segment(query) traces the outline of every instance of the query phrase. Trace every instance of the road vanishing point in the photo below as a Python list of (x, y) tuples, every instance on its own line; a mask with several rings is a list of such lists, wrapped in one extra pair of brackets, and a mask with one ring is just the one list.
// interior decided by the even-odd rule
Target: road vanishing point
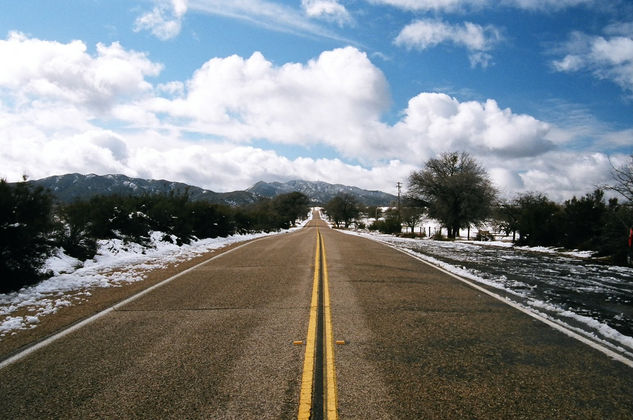
[(0, 363), (0, 418), (9, 419), (470, 419), (633, 419), (633, 368), (429, 265), (378, 242), (334, 231), (317, 215), (300, 231), (256, 240), (223, 253), (101, 313), (5, 359)]

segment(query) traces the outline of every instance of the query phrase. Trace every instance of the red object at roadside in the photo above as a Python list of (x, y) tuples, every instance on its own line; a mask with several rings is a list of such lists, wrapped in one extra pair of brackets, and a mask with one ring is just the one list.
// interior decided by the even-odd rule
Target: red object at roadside
[(633, 244), (633, 228), (631, 228), (628, 240), (628, 246), (631, 248)]

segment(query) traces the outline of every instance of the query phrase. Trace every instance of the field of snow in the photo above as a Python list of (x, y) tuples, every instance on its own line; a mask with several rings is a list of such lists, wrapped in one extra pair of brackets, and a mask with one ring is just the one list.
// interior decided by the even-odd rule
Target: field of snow
[(98, 245), (98, 252), (94, 259), (83, 262), (66, 255), (60, 250), (53, 256), (47, 260), (45, 270), (50, 270), (54, 273), (52, 277), (35, 285), (23, 288), (16, 292), (0, 294), (0, 339), (22, 329), (35, 328), (44, 316), (55, 313), (61, 308), (79, 303), (86, 300), (95, 288), (119, 287), (125, 284), (143, 280), (148, 272), (157, 269), (164, 268), (170, 264), (190, 260), (197, 256), (232, 244), (270, 235), (287, 233), (299, 229), (311, 219), (311, 212), (308, 218), (291, 229), (275, 233), (261, 233), (209, 239), (196, 240), (187, 245), (179, 246), (173, 243), (161, 240), (165, 235), (161, 232), (152, 232), (151, 237), (151, 245), (147, 247), (134, 243), (125, 243), (120, 240), (99, 240)]

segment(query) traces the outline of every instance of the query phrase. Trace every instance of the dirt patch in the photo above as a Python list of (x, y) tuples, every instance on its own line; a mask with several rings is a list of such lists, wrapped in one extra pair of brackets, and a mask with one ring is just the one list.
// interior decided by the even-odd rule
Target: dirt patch
[[(85, 291), (70, 293), (67, 300), (73, 301), (72, 305), (59, 309), (56, 313), (43, 316), (35, 328), (17, 331), (0, 339), (0, 361), (23, 349), (60, 331), (75, 323), (106, 309), (127, 298), (164, 280), (217, 255), (221, 254), (245, 243), (239, 242), (199, 255), (189, 260), (172, 263), (166, 267), (154, 270), (149, 270), (143, 273), (144, 279), (136, 282), (123, 284), (117, 287), (99, 288), (90, 289), (88, 296)], [(124, 267), (120, 272), (124, 273), (128, 270)], [(12, 315), (22, 315), (27, 314), (19, 312)], [(131, 265), (129, 271), (135, 268)], [(77, 298), (81, 295), (81, 299)]]

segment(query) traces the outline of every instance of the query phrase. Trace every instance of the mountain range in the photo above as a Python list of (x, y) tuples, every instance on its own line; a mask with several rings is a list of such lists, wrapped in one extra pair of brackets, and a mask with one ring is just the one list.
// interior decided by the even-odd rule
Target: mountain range
[(249, 204), (264, 198), (271, 198), (278, 195), (297, 191), (306, 194), (313, 204), (323, 204), (339, 194), (350, 194), (363, 204), (385, 206), (395, 201), (396, 197), (390, 194), (379, 191), (370, 191), (355, 187), (329, 183), (297, 180), (285, 182), (265, 182), (261, 181), (244, 191), (222, 192), (216, 192), (183, 183), (161, 180), (153, 180), (134, 178), (119, 174), (107, 175), (98, 175), (92, 174), (84, 175), (75, 173), (44, 178), (27, 182), (33, 185), (40, 186), (49, 190), (58, 201), (66, 203), (81, 199), (88, 199), (95, 196), (117, 194), (126, 195), (161, 194), (188, 192), (190, 199), (195, 201), (200, 200), (212, 203), (239, 206)]
[(353, 196), (360, 202), (366, 205), (387, 206), (396, 200), (396, 196), (379, 191), (361, 189), (357, 187), (338, 184), (331, 184), (319, 181), (311, 181), (293, 180), (284, 183), (278, 182), (271, 182), (269, 183), (261, 181), (246, 190), (259, 196), (272, 198), (277, 195), (297, 191), (302, 193), (309, 197), (312, 202), (321, 204), (326, 203), (334, 197), (340, 194), (348, 194)]

